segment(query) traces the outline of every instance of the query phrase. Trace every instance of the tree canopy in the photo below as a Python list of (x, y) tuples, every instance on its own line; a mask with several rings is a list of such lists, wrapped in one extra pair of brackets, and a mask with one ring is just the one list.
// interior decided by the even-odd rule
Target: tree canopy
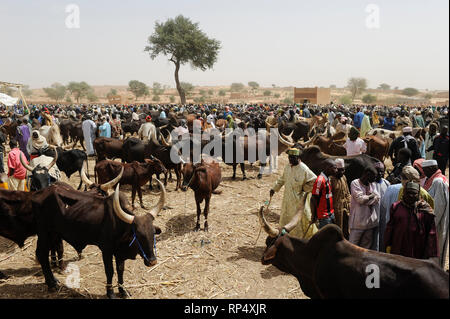
[(140, 97), (144, 96), (149, 95), (149, 91), (148, 87), (145, 83), (135, 80), (130, 80), (128, 86), (128, 90), (135, 96), (135, 100), (136, 100)]
[(390, 90), (391, 88), (391, 86), (385, 83), (383, 83), (379, 85), (378, 89), (384, 90), (387, 91), (385, 90)]
[(354, 100), (356, 96), (362, 93), (367, 87), (367, 80), (364, 78), (351, 78), (348, 80), (347, 87), (350, 89), (351, 93), (352, 101)]
[(408, 96), (414, 96), (418, 94), (420, 92), (417, 89), (413, 88), (406, 88), (402, 90), (402, 94)]
[(239, 92), (243, 90), (245, 86), (243, 85), (245, 84), (239, 83), (232, 83), (230, 88), (231, 92)]
[(199, 69), (203, 71), (212, 68), (217, 60), (218, 55), (221, 45), (219, 41), (215, 39), (211, 39), (199, 28), (199, 24), (192, 22), (189, 18), (179, 15), (173, 19), (169, 19), (163, 23), (156, 22), (154, 32), (148, 39), (148, 44), (143, 51), (149, 52), (151, 59), (155, 59), (157, 56), (162, 55), (169, 57), (169, 61), (173, 62), (175, 66), (175, 78), (176, 86), (180, 96), (182, 105), (186, 103), (185, 93), (179, 80), (179, 71), (181, 66), (189, 62), (193, 69)]
[(68, 92), (69, 91), (71, 95), (73, 95), (77, 102), (78, 104), (80, 100), (81, 99), (87, 97), (89, 93), (93, 90), (91, 86), (85, 82), (83, 81), (81, 82), (70, 82), (67, 87)]
[(362, 101), (365, 103), (369, 104), (373, 103), (377, 100), (376, 96), (370, 94), (366, 94), (368, 95), (363, 96)]
[(50, 88), (45, 88), (43, 89), (46, 94), (49, 98), (53, 100), (57, 103), (58, 101), (63, 100), (66, 95), (67, 89), (65, 86), (59, 83), (53, 83)]

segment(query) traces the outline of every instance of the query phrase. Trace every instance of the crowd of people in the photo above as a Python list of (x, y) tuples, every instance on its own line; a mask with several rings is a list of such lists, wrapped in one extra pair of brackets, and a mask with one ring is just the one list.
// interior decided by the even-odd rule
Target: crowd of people
[[(217, 120), (225, 120), (227, 128), (236, 128), (240, 117), (250, 114), (264, 114), (266, 123), (280, 124), (284, 121), (294, 122), (317, 115), (325, 117), (330, 127), (346, 133), (347, 139), (344, 145), (348, 157), (366, 153), (367, 146), (363, 139), (374, 127), (389, 130), (401, 129), (402, 135), (393, 139), (389, 151), (394, 170), (387, 172), (384, 164), (380, 162), (374, 167), (367, 167), (360, 178), (350, 181), (346, 181), (344, 159), (327, 159), (325, 169), (317, 176), (300, 159), (300, 150), (292, 147), (288, 152), (289, 163), (270, 191), (270, 197), (284, 186), (280, 227), (286, 225), (298, 211), (306, 193), (306, 209), (302, 212), (305, 216), (298, 227), (291, 231), (289, 235), (308, 239), (319, 229), (329, 224), (336, 224), (341, 228), (346, 239), (361, 247), (420, 259), (435, 258), (443, 268), (448, 241), (449, 184), (445, 174), (449, 156), (448, 107), (413, 107), (349, 106), (339, 105), (317, 106), (307, 104), (290, 106), (256, 105), (135, 105), (131, 106), (99, 105), (65, 107), (58, 105), (31, 105), (28, 113), (18, 107), (13, 113), (13, 117), (24, 117), (17, 129), (16, 138), (9, 141), (10, 150), (7, 160), (10, 189), (26, 190), (26, 171), (21, 164), (20, 157), (26, 162), (43, 153), (48, 148), (48, 144), (39, 131), (32, 128), (33, 121), (49, 125), (58, 120), (58, 114), (81, 121), (88, 156), (95, 156), (93, 142), (97, 136), (123, 138), (124, 134), (121, 125), (121, 117), (129, 117), (132, 122), (144, 119), (138, 135), (144, 136), (145, 124), (156, 120), (149, 114), (153, 110), (159, 111), (159, 119), (167, 118), (170, 113), (182, 115), (193, 114), (206, 126), (215, 127)], [(6, 136), (0, 132), (0, 152), (2, 157), (5, 150)], [(425, 129), (425, 139), (412, 136), (413, 129)], [(186, 121), (182, 120), (179, 129), (187, 133)], [(4, 171), (1, 157), (0, 172)]]

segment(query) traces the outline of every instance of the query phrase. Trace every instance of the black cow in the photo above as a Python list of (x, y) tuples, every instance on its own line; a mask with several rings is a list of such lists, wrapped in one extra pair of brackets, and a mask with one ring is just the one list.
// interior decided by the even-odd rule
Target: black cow
[(366, 167), (370, 166), (374, 168), (375, 163), (380, 162), (379, 160), (373, 157), (364, 154), (353, 156), (330, 156), (325, 154), (320, 151), (319, 147), (315, 146), (311, 146), (302, 150), (301, 151), (300, 158), (302, 162), (308, 166), (317, 176), (325, 169), (324, 165), (326, 160), (330, 158), (335, 159), (340, 158), (344, 159), (345, 165), (345, 174), (347, 181), (349, 185), (354, 179), (360, 178)]
[(144, 260), (144, 264), (149, 267), (155, 265), (157, 261), (154, 252), (154, 235), (162, 233), (160, 229), (152, 224), (163, 206), (166, 194), (164, 187), (158, 180), (162, 191), (158, 202), (146, 215), (134, 216), (125, 197), (119, 193), (119, 185), (117, 185), (114, 195), (106, 197), (98, 195), (92, 192), (84, 192), (76, 191), (68, 185), (63, 183), (56, 183), (44, 190), (37, 192), (33, 197), (33, 205), (39, 213), (35, 215), (36, 219), (38, 239), (36, 253), (42, 268), (49, 291), (56, 291), (58, 283), (53, 274), (49, 265), (48, 254), (51, 239), (48, 234), (55, 233), (71, 245), (80, 253), (87, 245), (96, 245), (101, 250), (107, 279), (106, 291), (109, 298), (116, 298), (112, 287), (113, 267), (113, 255), (116, 261), (116, 270), (118, 275), (119, 293), (122, 298), (126, 298), (128, 294), (123, 286), (123, 278), (125, 259), (135, 259), (138, 253)]
[(81, 189), (82, 184), (81, 175), (81, 171), (84, 162), (88, 163), (87, 154), (83, 151), (74, 149), (72, 150), (64, 150), (58, 146), (57, 150), (58, 158), (56, 163), (60, 171), (64, 172), (66, 176), (70, 179), (71, 175), (77, 172), (80, 174), (80, 183), (77, 189)]
[[(271, 264), (283, 271), (293, 275), (297, 278), (304, 293), (311, 298), (336, 298), (363, 299), (398, 298), (449, 298), (449, 274), (432, 261), (415, 259), (392, 254), (387, 254), (361, 248), (344, 239), (342, 231), (338, 226), (332, 224), (326, 226), (320, 230), (309, 240), (298, 239), (287, 235), (280, 235), (279, 231), (268, 224), (263, 215), (263, 207), (260, 208), (259, 217), (264, 228), (269, 235), (266, 241), (266, 248), (261, 261), (265, 265)], [(295, 227), (296, 221), (286, 227), (289, 231)]]

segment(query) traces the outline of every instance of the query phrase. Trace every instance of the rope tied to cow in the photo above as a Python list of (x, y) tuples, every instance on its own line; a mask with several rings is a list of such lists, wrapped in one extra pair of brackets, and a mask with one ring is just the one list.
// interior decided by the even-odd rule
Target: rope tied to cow
[[(138, 247), (142, 254), (144, 258), (147, 262), (151, 262), (150, 261), (144, 251), (137, 237), (134, 226), (132, 226), (133, 236), (133, 238), (129, 245), (129, 248), (136, 240), (136, 242), (138, 245)], [(157, 257), (156, 244), (156, 237), (154, 234), (154, 243), (155, 257)]]

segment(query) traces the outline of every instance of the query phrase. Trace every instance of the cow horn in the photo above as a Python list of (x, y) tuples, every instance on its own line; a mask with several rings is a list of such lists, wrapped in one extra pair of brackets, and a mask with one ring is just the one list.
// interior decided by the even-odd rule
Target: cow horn
[(264, 216), (263, 209), (264, 211), (264, 206), (261, 206), (261, 207), (258, 214), (259, 220), (261, 224), (261, 225), (268, 234), (269, 236), (273, 238), (278, 236), (279, 234), (279, 230), (270, 225), (269, 225)]
[(306, 193), (303, 192), (300, 197), (300, 204), (295, 215), (293, 217), (289, 223), (284, 226), (284, 228), (288, 233), (294, 229), (300, 222), (302, 217), (304, 216), (304, 212), (305, 200)]
[(124, 168), (124, 166), (122, 166), (121, 170), (118, 176), (112, 180), (108, 182), (101, 185), (100, 184), (100, 189), (101, 189), (106, 192), (107, 191), (112, 188), (113, 188), (114, 185), (119, 182), (123, 174)]
[(20, 157), (20, 161), (23, 167), (25, 167), (28, 171), (32, 172), (33, 170), (33, 168), (29, 165), (23, 161), (22, 156), (22, 154), (20, 154), (19, 159)]
[(83, 164), (82, 168), (80, 172), (81, 178), (83, 182), (83, 183), (89, 187), (94, 184), (93, 182), (89, 180), (89, 179), (86, 175), (85, 170), (85, 166), (86, 162), (87, 161), (83, 162)]
[(55, 148), (55, 156), (51, 163), (49, 165), (47, 169), (49, 170), (56, 164), (58, 157), (58, 153)]
[(113, 203), (113, 208), (116, 215), (124, 222), (128, 224), (132, 224), (134, 220), (135, 216), (128, 214), (122, 209), (120, 205), (119, 194), (119, 190), (120, 184), (117, 184), (114, 194)]
[(163, 184), (160, 180), (156, 179), (160, 187), (161, 191), (160, 197), (158, 203), (150, 209), (149, 214), (151, 214), (152, 215), (155, 220), (157, 216), (157, 215), (162, 209), (164, 205), (166, 196), (166, 191)]
[(163, 145), (167, 147), (173, 146), (167, 142), (166, 141), (164, 138), (164, 137), (162, 133), (160, 133), (160, 137)]
[(160, 130), (165, 128), (170, 124), (167, 124), (165, 125), (159, 127)]
[(293, 143), (291, 143), (285, 140), (280, 136), (282, 135), (277, 136), (279, 137), (279, 141), (286, 146), (290, 147), (294, 147), (295, 144)]
[(161, 146), (156, 136), (156, 129), (154, 130), (153, 131), (151, 135), (151, 139), (153, 143), (159, 146)]

